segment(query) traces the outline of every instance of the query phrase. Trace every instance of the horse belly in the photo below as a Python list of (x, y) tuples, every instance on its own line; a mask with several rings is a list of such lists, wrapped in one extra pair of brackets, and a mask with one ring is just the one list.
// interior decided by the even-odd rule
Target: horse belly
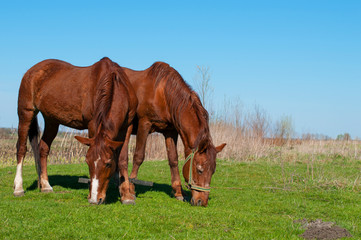
[(81, 94), (75, 89), (70, 88), (66, 89), (59, 87), (56, 90), (56, 87), (42, 93), (38, 95), (36, 101), (35, 100), (37, 109), (41, 112), (44, 118), (55, 121), (63, 125), (73, 128), (79, 129), (83, 129), (87, 128), (87, 120), (83, 118), (82, 105)]
[(39, 110), (45, 118), (58, 122), (60, 124), (64, 125), (68, 127), (79, 129), (83, 129), (87, 128), (86, 121), (84, 121), (83, 116), (81, 113), (80, 109), (77, 109), (77, 106), (71, 105), (62, 105), (54, 104), (51, 108), (43, 107), (42, 106)]

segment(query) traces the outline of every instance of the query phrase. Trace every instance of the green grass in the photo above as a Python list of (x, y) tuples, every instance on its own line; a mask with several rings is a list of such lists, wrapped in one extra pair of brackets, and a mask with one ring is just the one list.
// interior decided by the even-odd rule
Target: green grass
[(337, 156), (333, 159), (326, 161), (283, 163), (264, 161), (242, 163), (218, 160), (216, 172), (212, 180), (209, 204), (207, 208), (190, 206), (189, 202), (180, 202), (171, 197), (170, 173), (167, 161), (145, 162), (140, 169), (139, 179), (155, 182), (153, 187), (137, 187), (137, 198), (135, 206), (124, 206), (119, 202), (116, 187), (112, 184), (108, 190), (107, 204), (98, 206), (89, 205), (87, 201), (88, 190), (86, 184), (77, 183), (79, 177), (88, 176), (87, 164), (52, 165), (48, 167), (50, 182), (53, 186), (55, 193), (45, 194), (37, 191), (35, 166), (24, 166), (24, 187), (26, 196), (18, 198), (12, 197), (12, 188), (15, 172), (15, 167), (0, 168), (0, 239), (7, 239), (140, 239), (144, 238), (149, 239), (298, 239), (303, 230), (300, 225), (292, 221), (299, 219), (321, 219), (334, 222), (338, 225), (345, 228), (357, 239), (361, 239), (361, 206), (360, 185), (358, 179), (361, 167), (360, 161), (341, 158)]

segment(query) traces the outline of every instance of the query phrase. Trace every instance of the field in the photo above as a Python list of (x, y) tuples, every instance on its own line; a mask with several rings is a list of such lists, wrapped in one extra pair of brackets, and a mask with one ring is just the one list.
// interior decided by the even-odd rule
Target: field
[[(135, 206), (125, 206), (120, 203), (116, 186), (112, 183), (108, 189), (106, 205), (90, 206), (87, 201), (88, 184), (78, 183), (78, 177), (88, 177), (88, 166), (84, 164), (80, 146), (63, 142), (64, 134), (56, 140), (48, 168), (49, 178), (55, 193), (44, 194), (37, 191), (36, 172), (30, 152), (28, 153), (23, 175), (26, 193), (24, 197), (16, 198), (11, 194), (15, 172), (15, 151), (6, 155), (3, 151), (13, 151), (14, 137), (1, 139), (2, 155), (0, 171), (0, 239), (7, 239), (113, 239), (117, 238), (134, 239), (298, 239), (305, 230), (297, 220), (304, 219), (310, 220), (321, 219), (328, 222), (333, 222), (351, 233), (353, 239), (361, 239), (361, 219), (360, 176), (361, 162), (359, 156), (360, 142), (320, 142), (316, 150), (305, 142), (298, 145), (272, 146), (267, 153), (252, 160), (248, 159), (243, 161), (225, 157), (217, 160), (217, 168), (212, 180), (209, 204), (207, 208), (193, 207), (187, 202), (180, 202), (171, 196), (170, 173), (167, 161), (145, 161), (139, 172), (139, 179), (155, 182), (153, 187), (136, 186), (137, 198)], [(72, 149), (72, 153), (60, 150), (59, 146), (63, 143), (63, 148)], [(180, 165), (184, 163), (182, 155)], [(60, 152), (67, 155), (63, 157)]]

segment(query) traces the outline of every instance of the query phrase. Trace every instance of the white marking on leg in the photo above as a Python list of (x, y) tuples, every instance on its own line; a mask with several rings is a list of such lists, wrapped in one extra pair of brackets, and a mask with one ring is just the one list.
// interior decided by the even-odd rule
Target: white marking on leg
[(53, 189), (49, 183), (48, 180), (45, 180), (41, 178), (41, 191), (44, 192), (52, 192), (53, 190)]
[(95, 176), (92, 180), (91, 187), (92, 185), (91, 194), (91, 200), (90, 198), (91, 203), (97, 203), (98, 187), (99, 182), (98, 179), (97, 180)]
[(23, 165), (22, 160), (21, 162), (17, 164), (16, 177), (15, 175), (14, 186), (14, 193), (21, 192), (23, 192), (23, 188), (22, 169)]

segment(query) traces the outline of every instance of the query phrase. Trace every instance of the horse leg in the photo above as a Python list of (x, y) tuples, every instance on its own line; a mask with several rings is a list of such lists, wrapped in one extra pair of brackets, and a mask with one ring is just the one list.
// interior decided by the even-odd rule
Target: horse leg
[(41, 192), (53, 192), (53, 189), (49, 183), (48, 179), (47, 168), (47, 158), (49, 154), (50, 148), (53, 141), (57, 134), (58, 130), (59, 124), (48, 119), (44, 118), (45, 122), (45, 126), (43, 135), (39, 144), (40, 158), (40, 167), (39, 180), (38, 184), (41, 190)]
[(151, 127), (151, 123), (147, 121), (144, 121), (140, 120), (139, 123), (136, 138), (136, 147), (133, 159), (133, 166), (130, 178), (137, 178), (138, 171), (140, 166), (143, 162), (145, 157), (145, 150), (147, 138)]
[(119, 174), (120, 178), (119, 192), (121, 197), (121, 200), (122, 204), (135, 204), (135, 199), (134, 184), (129, 182), (128, 171), (128, 146), (130, 138), (130, 136), (132, 132), (133, 125), (129, 125), (126, 134), (125, 140), (121, 149), (118, 161)]
[(177, 145), (178, 133), (175, 131), (164, 132), (164, 134), (167, 152), (169, 163), (171, 174), (172, 189), (173, 189), (176, 199), (179, 200), (183, 201), (184, 200), (182, 192), (182, 188), (180, 176), (179, 174), (178, 163)]
[[(14, 181), (14, 196), (22, 196), (24, 195), (22, 174), (23, 162), (25, 155), (27, 151), (27, 138), (29, 133), (30, 127), (34, 127), (33, 125), (38, 123), (36, 122), (34, 118), (37, 114), (33, 111), (35, 110), (23, 109), (19, 107), (18, 108), (19, 122), (18, 129), (17, 152), (17, 166), (16, 173)], [(32, 124), (33, 119), (34, 119), (34, 123)]]

